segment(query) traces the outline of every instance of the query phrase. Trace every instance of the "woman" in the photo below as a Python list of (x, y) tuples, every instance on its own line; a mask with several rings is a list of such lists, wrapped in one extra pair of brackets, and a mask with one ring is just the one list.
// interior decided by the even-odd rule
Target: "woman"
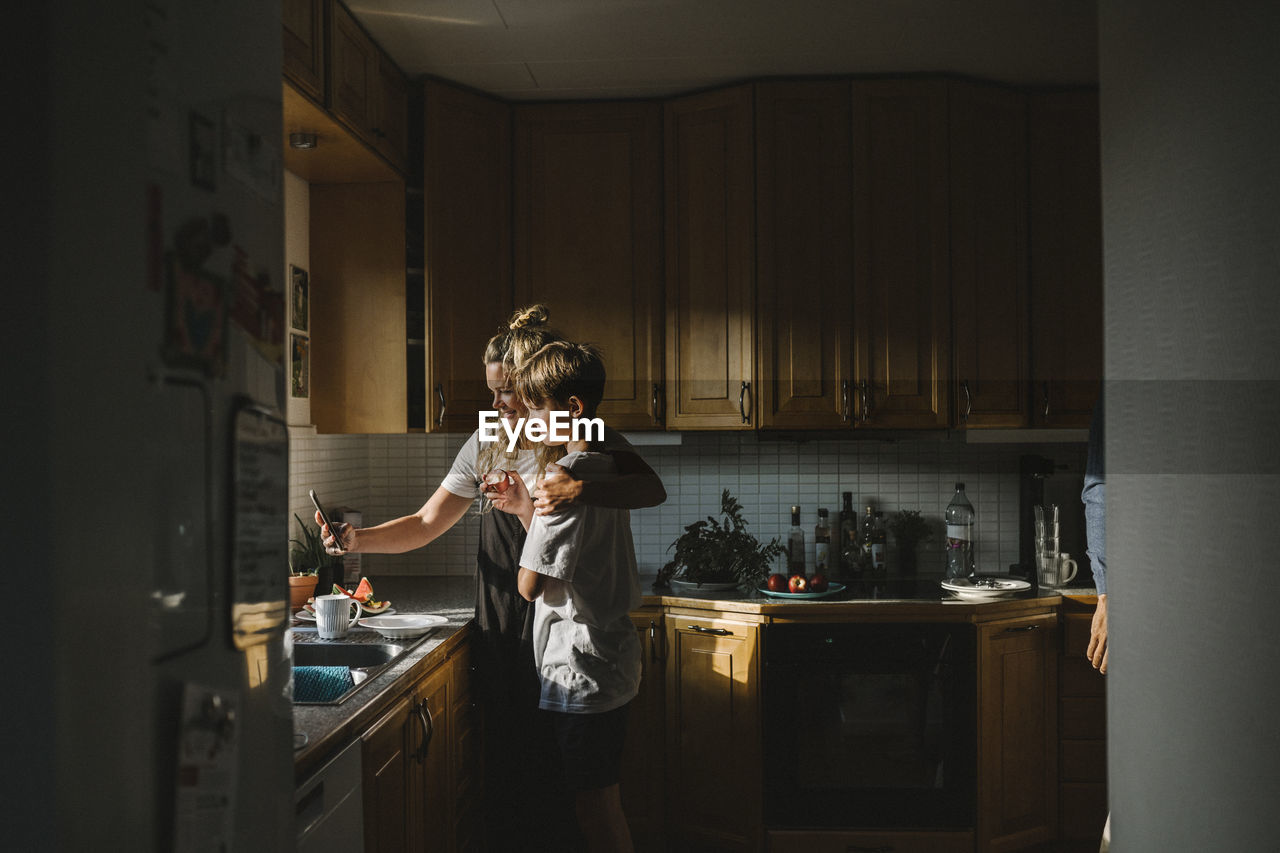
[[(548, 816), (573, 814), (572, 803), (559, 785), (548, 784), (547, 771), (554, 752), (546, 739), (533, 732), (540, 689), (532, 652), (532, 608), (517, 591), (516, 578), (525, 532), (517, 516), (484, 510), (481, 515), (480, 541), (477, 556), (476, 646), (477, 690), (485, 709), (483, 738), (486, 768), (486, 824), (490, 849), (564, 849), (563, 829), (542, 840), (530, 836), (536, 827), (545, 827)], [(577, 481), (552, 463), (563, 451), (521, 441), (515, 452), (506, 452), (506, 439), (481, 445), (478, 430), (467, 439), (438, 489), (417, 512), (368, 529), (339, 526), (341, 549), (325, 527), (323, 543), (330, 552), (401, 553), (427, 545), (458, 522), (481, 494), (484, 474), (499, 469), (520, 475), (521, 484), (534, 498), (537, 514), (553, 513), (574, 502), (629, 509), (657, 505), (667, 497), (660, 479), (620, 434), (606, 427), (604, 449), (612, 454), (621, 476), (608, 483)], [(515, 312), (506, 328), (489, 340), (484, 355), (486, 382), (493, 393), (493, 407), (513, 430), (525, 413), (506, 377), (527, 356), (560, 337), (547, 327), (547, 308), (536, 305)], [(557, 802), (537, 803), (528, 793), (542, 791), (560, 798)], [(530, 743), (548, 747), (529, 749)]]

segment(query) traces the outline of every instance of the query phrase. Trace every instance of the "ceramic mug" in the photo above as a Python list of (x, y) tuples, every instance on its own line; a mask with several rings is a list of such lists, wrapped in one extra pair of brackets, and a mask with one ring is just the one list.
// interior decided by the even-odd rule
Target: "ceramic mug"
[(1077, 561), (1070, 559), (1069, 553), (1063, 552), (1058, 555), (1057, 564), (1058, 585), (1064, 586), (1076, 577), (1078, 568)]
[(350, 629), (361, 618), (361, 610), (358, 602), (348, 596), (339, 594), (316, 596), (314, 603), (318, 636), (323, 639), (339, 639), (345, 637)]

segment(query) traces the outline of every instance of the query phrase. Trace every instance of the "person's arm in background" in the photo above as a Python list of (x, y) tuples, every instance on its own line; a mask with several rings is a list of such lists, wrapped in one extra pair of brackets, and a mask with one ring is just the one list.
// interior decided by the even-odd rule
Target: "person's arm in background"
[[(342, 540), (343, 550), (339, 551), (333, 538), (326, 528), (322, 529), (323, 541), (328, 553), (403, 553), (426, 545), (448, 530), (462, 518), (473, 503), (472, 499), (454, 494), (441, 486), (416, 513), (386, 522), (375, 527), (356, 529), (348, 525), (335, 523)], [(316, 524), (322, 524), (317, 511)]]
[(1098, 601), (1092, 621), (1090, 639), (1086, 654), (1094, 668), (1105, 674), (1107, 670), (1108, 657), (1107, 594), (1106, 590), (1105, 505), (1104, 407), (1101, 395), (1095, 407), (1089, 433), (1088, 454), (1081, 498), (1084, 505), (1087, 542), (1086, 552), (1090, 559), (1098, 596)]
[(547, 466), (549, 476), (540, 482), (534, 493), (535, 512), (540, 515), (562, 511), (569, 504), (578, 503), (617, 509), (638, 509), (657, 505), (666, 501), (666, 492), (661, 480), (649, 465), (636, 453), (621, 449), (609, 451), (617, 468), (617, 476), (604, 480), (578, 480), (559, 466)]

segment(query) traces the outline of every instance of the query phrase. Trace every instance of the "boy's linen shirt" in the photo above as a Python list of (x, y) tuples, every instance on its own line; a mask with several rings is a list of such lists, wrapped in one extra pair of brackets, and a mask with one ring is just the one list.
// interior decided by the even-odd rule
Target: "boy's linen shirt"
[[(543, 575), (542, 595), (535, 601), (534, 652), (542, 686), (540, 708), (571, 713), (601, 713), (622, 706), (637, 694), (641, 675), (640, 644), (629, 615), (640, 603), (641, 596), (628, 510), (577, 505), (561, 513), (533, 517), (519, 565)], [(581, 480), (601, 480), (615, 477), (617, 470), (609, 453), (577, 452), (569, 454), (559, 462)]]

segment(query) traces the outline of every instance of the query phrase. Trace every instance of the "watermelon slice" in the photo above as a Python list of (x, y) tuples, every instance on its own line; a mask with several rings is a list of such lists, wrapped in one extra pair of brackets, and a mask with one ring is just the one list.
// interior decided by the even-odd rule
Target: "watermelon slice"
[(379, 601), (374, 599), (372, 585), (367, 577), (362, 577), (361, 581), (354, 592), (344, 589), (337, 584), (333, 585), (333, 593), (345, 595), (354, 599), (358, 602), (365, 613), (374, 614), (383, 612), (390, 607), (390, 601)]

